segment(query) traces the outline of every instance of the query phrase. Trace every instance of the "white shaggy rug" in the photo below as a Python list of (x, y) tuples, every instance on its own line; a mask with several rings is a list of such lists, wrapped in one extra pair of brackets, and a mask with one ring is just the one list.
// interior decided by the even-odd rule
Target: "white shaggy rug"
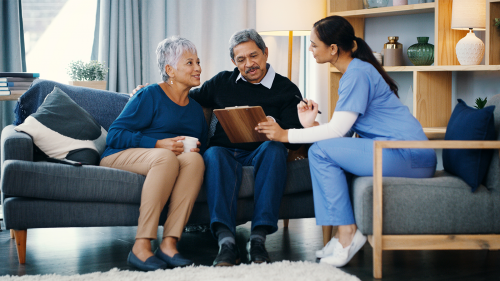
[(0, 281), (28, 281), (49, 280), (53, 281), (93, 280), (106, 281), (110, 280), (131, 281), (147, 280), (156, 281), (162, 280), (189, 281), (201, 281), (208, 280), (212, 281), (247, 280), (260, 280), (271, 281), (280, 280), (291, 281), (316, 280), (321, 281), (360, 280), (356, 277), (348, 274), (336, 268), (327, 265), (309, 262), (297, 262), (284, 261), (268, 264), (244, 264), (232, 267), (222, 267), (194, 266), (183, 268), (179, 268), (168, 270), (159, 270), (152, 272), (126, 271), (121, 271), (115, 268), (107, 272), (100, 272), (88, 274), (67, 276), (54, 275), (10, 276), (6, 276), (0, 277)]

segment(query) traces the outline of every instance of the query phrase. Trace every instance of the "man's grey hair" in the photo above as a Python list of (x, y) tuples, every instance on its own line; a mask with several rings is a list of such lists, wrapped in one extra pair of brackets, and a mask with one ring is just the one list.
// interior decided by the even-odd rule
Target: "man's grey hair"
[(230, 39), (229, 42), (229, 46), (230, 56), (233, 61), (234, 61), (234, 48), (238, 45), (242, 43), (250, 41), (250, 40), (255, 42), (259, 49), (261, 49), (263, 53), (265, 53), (266, 47), (265, 43), (261, 36), (258, 34), (256, 30), (252, 29), (247, 29), (245, 30), (239, 31), (233, 34)]
[(177, 69), (177, 64), (184, 52), (188, 51), (194, 54), (198, 54), (195, 45), (190, 41), (184, 38), (181, 38), (177, 36), (172, 36), (165, 39), (159, 43), (156, 50), (158, 66), (163, 80), (164, 82), (168, 81), (169, 77), (165, 69), (166, 66), (169, 65), (175, 69)]

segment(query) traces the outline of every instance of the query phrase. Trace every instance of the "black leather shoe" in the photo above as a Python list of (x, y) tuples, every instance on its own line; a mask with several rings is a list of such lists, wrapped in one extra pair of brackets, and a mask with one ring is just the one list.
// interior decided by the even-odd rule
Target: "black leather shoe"
[(249, 254), (249, 261), (255, 263), (269, 263), (272, 261), (271, 260), (267, 251), (265, 247), (265, 242), (263, 242), (259, 239), (253, 239), (249, 241), (247, 245), (247, 249)]
[(231, 243), (225, 243), (220, 246), (219, 252), (213, 263), (214, 266), (233, 266), (239, 264), (241, 261), (238, 248), (235, 244)]

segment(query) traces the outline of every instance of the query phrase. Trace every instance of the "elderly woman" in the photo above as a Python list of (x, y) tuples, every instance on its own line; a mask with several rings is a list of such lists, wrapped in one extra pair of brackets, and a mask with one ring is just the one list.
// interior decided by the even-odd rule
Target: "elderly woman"
[[(145, 271), (188, 265), (193, 263), (179, 254), (176, 245), (188, 220), (203, 181), (204, 163), (201, 154), (206, 148), (207, 126), (201, 106), (196, 102), (188, 97), (189, 90), (195, 86), (199, 86), (201, 69), (197, 51), (193, 43), (183, 38), (171, 37), (160, 42), (157, 48), (157, 58), (163, 82), (146, 87), (137, 92), (129, 101), (118, 118), (111, 125), (106, 140), (107, 146), (100, 163), (103, 166), (129, 171), (146, 176), (142, 191), (137, 233), (135, 243), (128, 257), (129, 264)], [(163, 240), (153, 255), (150, 241), (157, 238), (157, 231), (160, 214), (169, 199), (168, 216), (164, 225)], [(181, 141), (187, 136), (199, 138), (198, 147), (185, 152)]]

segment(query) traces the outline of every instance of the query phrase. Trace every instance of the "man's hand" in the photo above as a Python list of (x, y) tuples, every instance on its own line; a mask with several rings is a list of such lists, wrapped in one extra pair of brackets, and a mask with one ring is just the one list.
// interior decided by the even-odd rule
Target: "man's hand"
[(139, 85), (133, 90), (131, 94), (129, 94), (131, 98), (134, 94), (135, 95), (136, 92), (142, 88), (143, 88), (149, 85), (149, 83), (144, 84), (146, 85)]
[(281, 128), (278, 123), (275, 122), (272, 118), (268, 117), (267, 118), (267, 122), (263, 122), (259, 123), (255, 129), (256, 130), (260, 133), (265, 133), (269, 140), (274, 141), (284, 142), (288, 142), (288, 131)]
[[(179, 137), (163, 139), (162, 140), (158, 140), (155, 146), (155, 148), (162, 148), (171, 150), (177, 156), (181, 154), (184, 150), (184, 146), (182, 142), (177, 141), (182, 140), (186, 137), (182, 136), (179, 136)], [(192, 151), (195, 150), (194, 148)]]

